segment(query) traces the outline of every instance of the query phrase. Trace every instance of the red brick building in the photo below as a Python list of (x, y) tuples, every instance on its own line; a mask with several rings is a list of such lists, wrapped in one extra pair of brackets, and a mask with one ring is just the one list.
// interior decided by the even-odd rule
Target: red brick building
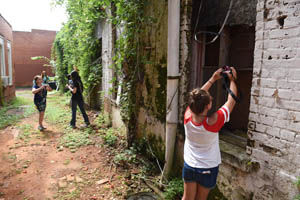
[(46, 71), (49, 76), (53, 76), (51, 68), (42, 65), (47, 64), (44, 60), (31, 60), (31, 57), (40, 56), (44, 56), (50, 59), (51, 55), (51, 51), (52, 45), (56, 35), (56, 31), (41, 30), (33, 29), (31, 32), (15, 31), (13, 32), (14, 46), (13, 45), (15, 55), (14, 60), (15, 64), (16, 76), (16, 86), (31, 86), (33, 78), (36, 75), (41, 74), (42, 71)]
[(4, 98), (5, 102), (9, 100), (15, 96), (15, 89), (14, 62), (13, 58), (14, 58), (12, 49), (13, 43), (13, 34), (12, 27), (0, 13), (0, 73), (2, 81), (2, 85), (0, 94), (1, 94), (0, 98)]

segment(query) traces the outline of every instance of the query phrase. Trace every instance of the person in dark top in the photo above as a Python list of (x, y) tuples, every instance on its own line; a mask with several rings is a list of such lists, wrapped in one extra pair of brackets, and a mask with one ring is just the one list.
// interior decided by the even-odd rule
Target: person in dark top
[(70, 124), (70, 125), (72, 128), (76, 128), (76, 117), (77, 105), (78, 105), (80, 109), (84, 119), (86, 126), (86, 127), (90, 125), (89, 119), (84, 108), (84, 101), (82, 93), (83, 91), (83, 85), (80, 77), (77, 71), (72, 71), (70, 75), (71, 75), (72, 82), (69, 82), (69, 84), (67, 84), (68, 89), (71, 91), (72, 95), (71, 100), (72, 114), (72, 118)]
[(36, 107), (39, 112), (39, 124), (38, 128), (41, 132), (42, 131), (46, 128), (43, 126), (44, 112), (45, 114), (46, 104), (47, 91), (51, 91), (52, 89), (46, 84), (42, 84), (43, 80), (42, 80), (41, 76), (38, 75), (34, 77), (33, 84), (32, 92), (34, 95), (34, 103)]

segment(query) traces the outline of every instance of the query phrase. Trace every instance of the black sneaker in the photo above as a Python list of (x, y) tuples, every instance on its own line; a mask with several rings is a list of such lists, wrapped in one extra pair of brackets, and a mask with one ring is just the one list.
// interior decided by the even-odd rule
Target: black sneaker
[(38, 128), (39, 131), (43, 131), (44, 129), (45, 128), (39, 125)]
[(72, 129), (76, 129), (77, 127), (74, 125), (70, 125), (70, 126)]

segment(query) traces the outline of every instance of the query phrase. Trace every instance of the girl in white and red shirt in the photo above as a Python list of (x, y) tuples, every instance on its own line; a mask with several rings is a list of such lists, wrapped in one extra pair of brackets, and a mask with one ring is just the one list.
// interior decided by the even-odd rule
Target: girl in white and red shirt
[[(184, 165), (182, 173), (184, 182), (184, 191), (183, 200), (206, 200), (210, 189), (215, 188), (219, 165), (221, 162), (221, 156), (219, 146), (219, 137), (218, 133), (224, 124), (224, 123), (229, 121), (230, 114), (234, 107), (236, 102), (230, 94), (228, 94), (228, 98), (226, 102), (219, 110), (209, 117), (206, 115), (212, 106), (212, 98), (208, 92), (213, 83), (221, 78), (222, 69), (218, 69), (206, 83), (201, 88), (197, 88), (190, 92), (189, 105), (185, 113), (184, 119), (185, 135), (186, 135), (184, 147)], [(236, 95), (237, 93), (237, 88), (234, 80), (236, 79), (237, 75), (236, 70), (231, 66), (231, 72), (226, 72), (229, 78), (231, 91)]]

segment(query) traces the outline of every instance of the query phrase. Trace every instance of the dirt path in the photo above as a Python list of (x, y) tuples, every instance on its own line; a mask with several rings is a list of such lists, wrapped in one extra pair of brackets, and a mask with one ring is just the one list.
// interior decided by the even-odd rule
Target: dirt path
[[(119, 170), (112, 166), (111, 162), (113, 158), (108, 149), (104, 146), (100, 144), (89, 145), (76, 149), (76, 153), (71, 153), (70, 149), (61, 146), (60, 141), (61, 137), (65, 134), (65, 129), (61, 126), (49, 123), (46, 118), (44, 125), (48, 128), (43, 132), (36, 131), (38, 114), (36, 113), (22, 120), (14, 126), (10, 126), (0, 131), (0, 200), (37, 200), (60, 199), (106, 199), (123, 199), (128, 189), (128, 176), (126, 176), (127, 171)], [(51, 107), (46, 108), (51, 110)]]

